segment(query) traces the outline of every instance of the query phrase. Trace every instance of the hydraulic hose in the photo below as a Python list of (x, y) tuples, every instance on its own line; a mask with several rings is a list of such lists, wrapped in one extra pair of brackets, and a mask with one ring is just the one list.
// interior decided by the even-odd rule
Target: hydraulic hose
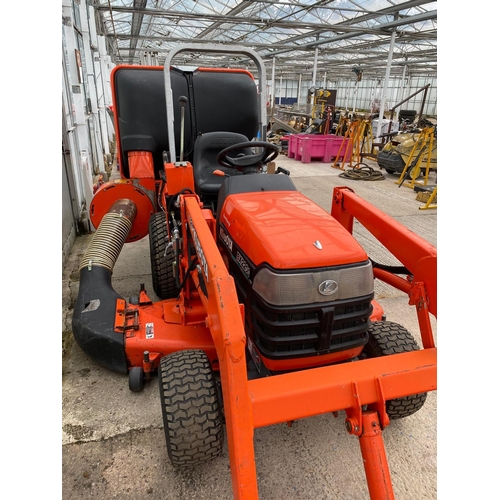
[(366, 180), (370, 181), (381, 180), (385, 179), (384, 175), (380, 172), (376, 171), (371, 167), (366, 165), (363, 163), (358, 163), (353, 169), (343, 172), (338, 176), (345, 178), (355, 180)]

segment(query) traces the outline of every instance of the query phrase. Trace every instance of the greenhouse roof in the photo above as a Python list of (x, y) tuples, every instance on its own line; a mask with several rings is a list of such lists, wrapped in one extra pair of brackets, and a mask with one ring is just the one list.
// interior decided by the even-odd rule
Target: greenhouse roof
[[(388, 60), (392, 58), (391, 75), (412, 74), (435, 75), (437, 71), (437, 2), (428, 0), (337, 0), (331, 1), (289, 0), (101, 0), (95, 2), (98, 33), (106, 36), (108, 50), (115, 64), (141, 64), (145, 54), (152, 54), (161, 66), (171, 48), (181, 44), (204, 43), (238, 45), (255, 50), (269, 68), (274, 64), (277, 77), (296, 79), (299, 74), (310, 75), (315, 64), (318, 72), (327, 73), (328, 79), (351, 78), (360, 71), (367, 76), (383, 78)], [(234, 55), (219, 57), (196, 53), (184, 52), (175, 64), (190, 66), (216, 66), (247, 67), (248, 59)]]

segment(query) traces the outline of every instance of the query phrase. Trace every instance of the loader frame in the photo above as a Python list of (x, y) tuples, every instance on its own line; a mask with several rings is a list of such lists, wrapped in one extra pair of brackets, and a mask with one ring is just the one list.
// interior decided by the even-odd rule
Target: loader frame
[(207, 316), (206, 323), (209, 328), (217, 354), (222, 386), (234, 499), (254, 500), (258, 498), (258, 491), (253, 441), (254, 429), (316, 415), (344, 410), (346, 414), (346, 428), (349, 433), (358, 436), (364, 463), (370, 498), (374, 500), (394, 498), (382, 435), (382, 431), (390, 422), (384, 407), (387, 400), (437, 389), (437, 350), (435, 346), (429, 314), (436, 314), (436, 275), (437, 253), (433, 246), (355, 194), (349, 187), (334, 188), (331, 214), (352, 233), (354, 217), (363, 225), (411, 271), (413, 278), (410, 282), (386, 270), (374, 269), (375, 277), (408, 294), (409, 304), (416, 307), (423, 350), (357, 361), (352, 363), (320, 367), (248, 381), (245, 352), (246, 340), (243, 321), (242, 306), (238, 302), (234, 280), (228, 273), (195, 195), (181, 196), (181, 209), (195, 241), (199, 261), (203, 263), (204, 277), (193, 271), (191, 276), (197, 289), (205, 282), (207, 294), (199, 293)]

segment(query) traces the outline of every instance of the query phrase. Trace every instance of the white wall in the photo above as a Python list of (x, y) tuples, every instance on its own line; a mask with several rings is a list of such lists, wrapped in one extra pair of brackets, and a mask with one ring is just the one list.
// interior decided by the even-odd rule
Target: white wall
[[(357, 92), (356, 103), (356, 110), (370, 110), (374, 99), (377, 98), (381, 101), (384, 84), (383, 80), (362, 78), (361, 82), (356, 83), (355, 78), (335, 81), (327, 80), (325, 85), (324, 78), (319, 75), (315, 87), (337, 90), (336, 103), (336, 108), (352, 111), (354, 103), (354, 92)], [(389, 110), (395, 105), (427, 85), (430, 84), (426, 97), (423, 114), (437, 117), (437, 76), (416, 76), (405, 78), (404, 85), (401, 78), (389, 78), (385, 110)], [(280, 79), (275, 79), (276, 98), (297, 97), (298, 80), (283, 80), (280, 86)], [(400, 109), (413, 109), (419, 112), (425, 93), (421, 92), (396, 110), (396, 114)], [(300, 104), (304, 105), (308, 98), (308, 91), (312, 86), (312, 78), (306, 79), (302, 78), (300, 93)], [(272, 81), (268, 80), (268, 89), (272, 89)]]
[[(63, 228), (68, 228), (66, 232), (92, 230), (87, 213), (93, 194), (94, 179), (100, 172), (105, 172), (107, 164), (111, 161), (109, 143), (114, 137), (113, 126), (107, 115), (106, 109), (111, 103), (109, 76), (113, 66), (106, 52), (102, 37), (97, 37), (94, 19), (94, 10), (89, 1), (83, 0), (62, 0), (62, 107), (64, 143), (68, 149), (65, 163), (70, 183), (70, 196), (63, 194)], [(63, 235), (63, 264), (67, 254), (68, 233)], [(68, 224), (68, 215), (70, 211), (74, 220), (74, 225)]]

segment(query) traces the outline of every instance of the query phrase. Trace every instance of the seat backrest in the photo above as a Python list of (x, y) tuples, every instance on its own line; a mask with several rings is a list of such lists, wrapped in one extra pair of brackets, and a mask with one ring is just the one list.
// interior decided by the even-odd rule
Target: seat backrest
[[(255, 82), (250, 73), (244, 70), (226, 70), (201, 68), (193, 72), (170, 68), (174, 110), (174, 127), (176, 154), (177, 158), (170, 161), (176, 161), (180, 155), (181, 111), (178, 97), (185, 96), (188, 100), (185, 110), (184, 143), (183, 160), (194, 163), (194, 143), (199, 134), (223, 131), (235, 133), (242, 135), (237, 142), (249, 141), (258, 134), (258, 97)], [(159, 180), (159, 173), (163, 168), (163, 152), (169, 150), (164, 77), (164, 67), (142, 66), (118, 66), (113, 70), (111, 80), (112, 86), (118, 155), (122, 177), (130, 178), (128, 151), (147, 151), (152, 153), (155, 176)]]
[[(221, 170), (226, 176), (241, 175), (239, 171), (232, 168), (222, 167), (217, 161), (217, 155), (224, 149), (229, 146), (240, 143), (248, 142), (248, 138), (242, 134), (231, 132), (210, 132), (198, 136), (195, 142), (193, 157), (193, 170), (195, 182), (195, 188), (198, 194), (203, 197), (217, 197), (219, 190), (224, 179), (223, 176), (212, 174), (216, 170)], [(241, 151), (250, 154), (251, 149)]]
[(193, 73), (193, 90), (195, 117), (197, 135), (209, 132), (226, 131), (245, 135), (247, 141), (257, 136), (259, 125), (259, 113), (257, 88), (251, 74), (244, 71), (224, 71), (213, 69), (200, 69)]
[[(122, 174), (125, 178), (129, 178), (128, 151), (148, 151), (152, 153), (154, 168), (156, 176), (163, 167), (163, 151), (168, 151), (168, 139), (166, 113), (166, 105), (163, 67), (135, 67), (125, 66), (115, 68), (112, 77), (112, 83), (114, 106), (114, 111), (116, 115), (117, 133), (120, 167)], [(174, 96), (188, 95), (188, 82), (185, 73), (174, 68), (170, 71)], [(174, 116), (176, 147), (179, 148), (180, 140), (180, 107), (175, 109)], [(191, 141), (190, 131), (191, 125), (189, 113), (186, 113), (185, 142)]]

